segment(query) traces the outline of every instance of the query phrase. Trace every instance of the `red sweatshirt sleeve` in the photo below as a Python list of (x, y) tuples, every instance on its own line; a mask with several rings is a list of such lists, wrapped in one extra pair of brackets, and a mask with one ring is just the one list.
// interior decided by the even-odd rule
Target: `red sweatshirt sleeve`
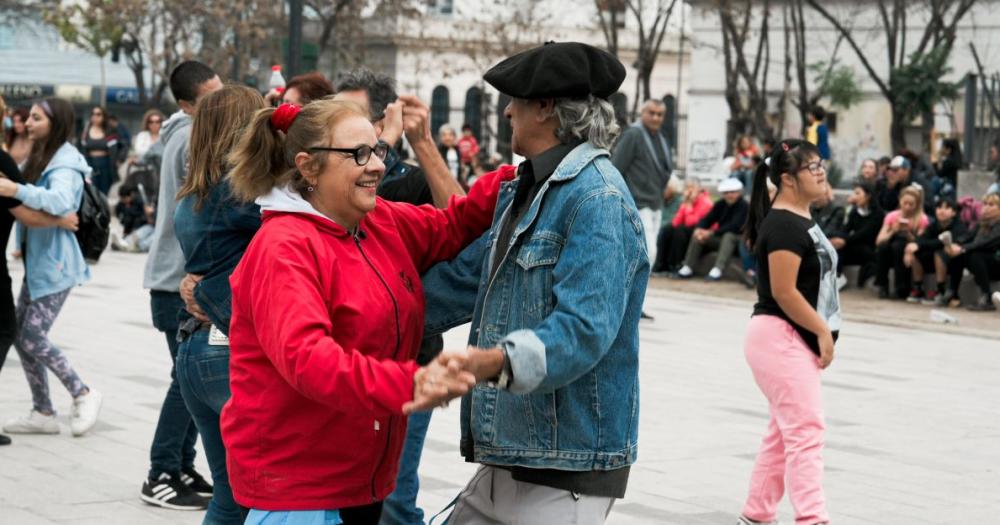
[(303, 396), (346, 413), (367, 414), (401, 414), (402, 405), (413, 398), (413, 377), (418, 367), (415, 363), (376, 359), (342, 346), (330, 336), (332, 323), (320, 283), (317, 251), (309, 239), (283, 238), (259, 251), (256, 269), (248, 287), (251, 313), (259, 343), (267, 357), (281, 376)]
[(689, 207), (686, 203), (682, 203), (680, 206), (671, 223), (672, 227), (677, 228), (682, 226), (686, 226), (686, 218), (689, 212)]
[(512, 180), (516, 173), (516, 166), (506, 165), (480, 177), (465, 197), (452, 197), (447, 208), (442, 210), (427, 205), (418, 207), (401, 203), (381, 201), (379, 205), (389, 205), (398, 231), (418, 271), (422, 273), (438, 262), (452, 259), (465, 247), (485, 232), (492, 222), (501, 182)]

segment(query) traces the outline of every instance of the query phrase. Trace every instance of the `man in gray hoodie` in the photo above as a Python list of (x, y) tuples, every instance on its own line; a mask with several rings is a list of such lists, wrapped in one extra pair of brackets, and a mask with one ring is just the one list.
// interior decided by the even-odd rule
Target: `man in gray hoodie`
[(162, 407), (150, 451), (151, 468), (141, 490), (141, 499), (149, 504), (177, 510), (200, 509), (206, 508), (212, 488), (193, 468), (197, 430), (181, 396), (174, 369), (177, 351), (178, 313), (185, 307), (179, 291), (184, 274), (185, 260), (175, 233), (173, 221), (177, 193), (187, 172), (189, 138), (195, 105), (200, 97), (222, 88), (222, 82), (210, 67), (195, 61), (186, 61), (176, 67), (170, 75), (170, 89), (180, 109), (163, 126), (160, 141), (163, 145), (155, 230), (144, 274), (144, 287), (150, 290), (153, 326), (165, 334), (171, 357), (171, 382)]

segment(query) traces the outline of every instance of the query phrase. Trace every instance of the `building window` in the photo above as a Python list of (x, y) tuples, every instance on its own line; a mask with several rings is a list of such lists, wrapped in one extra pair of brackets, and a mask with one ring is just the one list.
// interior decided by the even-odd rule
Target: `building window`
[(427, 0), (427, 4), (428, 12), (432, 14), (443, 15), (453, 15), (453, 0)]
[(431, 129), (436, 137), (440, 127), (449, 121), (450, 104), (449, 95), (449, 91), (447, 87), (438, 85), (432, 92), (431, 103)]
[(473, 134), (478, 140), (482, 139), (481, 128), (482, 130), (482, 91), (477, 87), (472, 87), (467, 91), (465, 100), (464, 113), (464, 124), (471, 126)]
[(625, 29), (626, 9), (626, 2), (623, 0), (598, 0), (597, 5), (602, 17), (619, 29)]
[(498, 119), (497, 130), (497, 151), (501, 156), (504, 162), (508, 163), (512, 162), (512, 148), (511, 144), (512, 138), (512, 128), (509, 121), (504, 114), (505, 109), (512, 99), (509, 96), (501, 93), (498, 98), (497, 107), (497, 115)]
[(673, 94), (666, 94), (661, 99), (665, 107), (665, 114), (663, 123), (661, 126), (660, 131), (667, 139), (673, 150), (674, 148), (676, 154), (677, 121), (676, 110), (676, 100)]

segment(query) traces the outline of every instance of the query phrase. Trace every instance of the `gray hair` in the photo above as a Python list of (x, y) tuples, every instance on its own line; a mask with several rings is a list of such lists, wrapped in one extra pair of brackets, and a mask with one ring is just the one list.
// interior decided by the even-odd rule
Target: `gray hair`
[(598, 148), (610, 149), (621, 129), (617, 123), (613, 106), (608, 101), (589, 95), (585, 99), (567, 98), (555, 99), (554, 112), (561, 123), (556, 131), (556, 135), (562, 143), (568, 143), (579, 140), (585, 141)]

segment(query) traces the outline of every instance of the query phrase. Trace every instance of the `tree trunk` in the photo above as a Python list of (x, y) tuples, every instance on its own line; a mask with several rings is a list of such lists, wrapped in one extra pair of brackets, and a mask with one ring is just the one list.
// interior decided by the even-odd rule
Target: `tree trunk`
[(895, 105), (890, 102), (892, 104), (891, 113), (890, 135), (892, 147), (892, 154), (894, 155), (906, 147), (904, 128), (904, 123), (899, 110)]
[(105, 108), (107, 104), (107, 90), (106, 71), (105, 58), (102, 54), (99, 58), (100, 62), (100, 94), (99, 107)]

